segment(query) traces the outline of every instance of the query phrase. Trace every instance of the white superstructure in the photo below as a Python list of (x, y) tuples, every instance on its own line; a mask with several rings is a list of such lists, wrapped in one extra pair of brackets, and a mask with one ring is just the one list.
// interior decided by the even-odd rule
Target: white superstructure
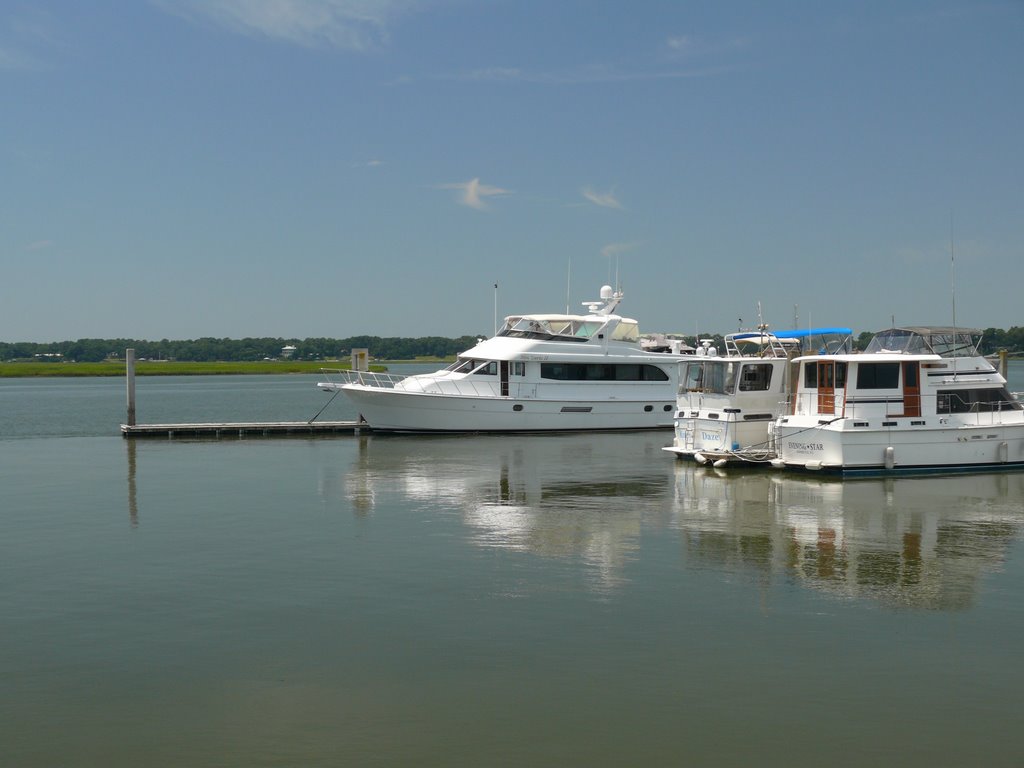
[(793, 361), (799, 365), (790, 409), (773, 426), (777, 455), (775, 466), (853, 474), (900, 472), (953, 471), (1024, 467), (1024, 406), (1007, 391), (1006, 381), (977, 350), (982, 335), (980, 330), (946, 327), (905, 327), (879, 332), (862, 355), (804, 356)]
[(725, 352), (721, 356), (707, 341), (702, 349), (706, 352), (679, 363), (680, 369), (673, 445), (663, 449), (682, 458), (693, 458), (700, 463), (711, 462), (719, 466), (728, 462), (767, 462), (775, 457), (769, 434), (771, 425), (780, 413), (789, 392), (789, 361), (801, 351), (812, 350), (830, 353), (850, 352), (852, 345), (850, 328), (813, 328), (770, 332), (763, 326), (757, 331), (742, 331), (725, 336)]
[(526, 432), (670, 428), (675, 407), (678, 354), (643, 351), (637, 321), (614, 314), (623, 295), (604, 285), (599, 301), (584, 302), (588, 314), (536, 314), (508, 316), (497, 335), (460, 354), (452, 365), (437, 372), (401, 378), (393, 375), (354, 371), (338, 372), (342, 380), (321, 382), (318, 386), (327, 391), (341, 390), (353, 402), (362, 418), (375, 430), (407, 432)]

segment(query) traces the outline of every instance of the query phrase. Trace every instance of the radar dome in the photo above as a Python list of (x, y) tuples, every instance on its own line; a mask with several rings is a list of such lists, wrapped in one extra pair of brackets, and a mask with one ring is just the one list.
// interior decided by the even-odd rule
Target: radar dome
[(608, 285), (603, 285), (600, 290), (600, 296), (602, 300), (610, 300), (613, 296), (613, 291), (612, 287)]

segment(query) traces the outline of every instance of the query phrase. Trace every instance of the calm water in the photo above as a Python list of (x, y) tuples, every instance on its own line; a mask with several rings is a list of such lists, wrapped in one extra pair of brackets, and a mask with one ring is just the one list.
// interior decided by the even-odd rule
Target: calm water
[[(660, 450), (671, 434), (441, 437), (337, 437), (206, 441), (122, 440), (116, 428), (124, 416), (123, 380), (0, 382), (0, 766), (468, 766), (779, 765), (1021, 766), (1024, 762), (1021, 704), (1024, 673), (1024, 473), (833, 482), (762, 472), (717, 471), (678, 462)], [(310, 376), (139, 379), (139, 422), (310, 418), (327, 401)], [(339, 398), (322, 418), (352, 418)]]

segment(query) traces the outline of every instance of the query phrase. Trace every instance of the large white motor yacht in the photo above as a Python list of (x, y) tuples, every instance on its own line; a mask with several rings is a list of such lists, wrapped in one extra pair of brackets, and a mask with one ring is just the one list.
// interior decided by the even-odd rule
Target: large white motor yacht
[(508, 316), (495, 336), (458, 355), (454, 364), (437, 372), (406, 377), (361, 371), (339, 371), (340, 379), (317, 384), (326, 391), (341, 391), (351, 400), (363, 420), (375, 431), (414, 432), (529, 432), (671, 428), (675, 407), (679, 354), (643, 350), (637, 321), (614, 314), (623, 294), (604, 285), (600, 300), (584, 302), (587, 314), (529, 314)]
[(757, 331), (742, 331), (726, 335), (724, 355), (706, 339), (695, 355), (680, 364), (674, 443), (663, 449), (682, 458), (693, 458), (699, 463), (713, 463), (718, 466), (735, 462), (767, 462), (776, 457), (770, 439), (770, 426), (780, 414), (790, 390), (789, 361), (801, 352), (816, 351), (829, 354), (848, 353), (852, 350), (852, 329), (834, 327), (771, 331), (761, 325)]
[(899, 472), (937, 472), (1024, 468), (1024, 406), (1008, 392), (1005, 379), (978, 351), (982, 331), (952, 327), (904, 327), (878, 332), (862, 355), (803, 356), (793, 361), (799, 365), (790, 412), (779, 417), (773, 428), (777, 453), (775, 466), (853, 474), (873, 474)]

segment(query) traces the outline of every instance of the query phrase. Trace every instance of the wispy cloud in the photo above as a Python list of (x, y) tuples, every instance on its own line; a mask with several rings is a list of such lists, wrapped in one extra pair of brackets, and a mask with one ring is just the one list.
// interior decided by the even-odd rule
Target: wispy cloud
[(750, 38), (739, 36), (721, 40), (707, 40), (685, 34), (669, 36), (665, 42), (671, 57), (676, 58), (684, 58), (707, 57), (718, 54), (736, 52), (748, 47), (750, 43)]
[(49, 240), (40, 240), (28, 244), (25, 248), (25, 250), (32, 252), (44, 250), (53, 247), (54, 243)]
[(370, 160), (358, 162), (354, 163), (352, 167), (355, 168), (374, 168), (382, 166), (386, 163), (382, 160), (376, 159), (370, 159)]
[(601, 255), (610, 258), (634, 250), (640, 246), (641, 242), (619, 242), (606, 244), (601, 250)]
[(604, 66), (594, 66), (575, 70), (544, 72), (534, 72), (514, 67), (489, 67), (456, 72), (424, 75), (404, 75), (396, 79), (395, 84), (409, 84), (422, 80), (480, 83), (524, 83), (556, 86), (623, 83), (637, 81), (697, 79), (721, 75), (733, 71), (732, 67), (725, 66), (679, 69), (626, 69)]
[(598, 206), (607, 208), (622, 209), (622, 205), (611, 190), (605, 193), (600, 193), (594, 190), (590, 187), (585, 187), (580, 191), (585, 199)]
[(326, 46), (355, 51), (377, 48), (388, 40), (388, 25), (400, 14), (415, 7), (413, 0), (154, 0), (156, 5), (166, 11), (195, 22), (211, 22), (237, 33), (260, 36), (308, 47)]
[(488, 207), (485, 200), (486, 197), (497, 196), (511, 194), (511, 191), (497, 187), (481, 184), (478, 177), (465, 182), (443, 184), (438, 187), (444, 189), (452, 189), (461, 191), (459, 198), (460, 204), (482, 211)]
[(44, 59), (54, 48), (59, 47), (60, 43), (53, 33), (53, 21), (48, 13), (27, 5), (6, 21), (6, 29), (0, 29), (1, 33), (8, 39), (0, 45), (0, 71), (39, 70), (47, 68)]

